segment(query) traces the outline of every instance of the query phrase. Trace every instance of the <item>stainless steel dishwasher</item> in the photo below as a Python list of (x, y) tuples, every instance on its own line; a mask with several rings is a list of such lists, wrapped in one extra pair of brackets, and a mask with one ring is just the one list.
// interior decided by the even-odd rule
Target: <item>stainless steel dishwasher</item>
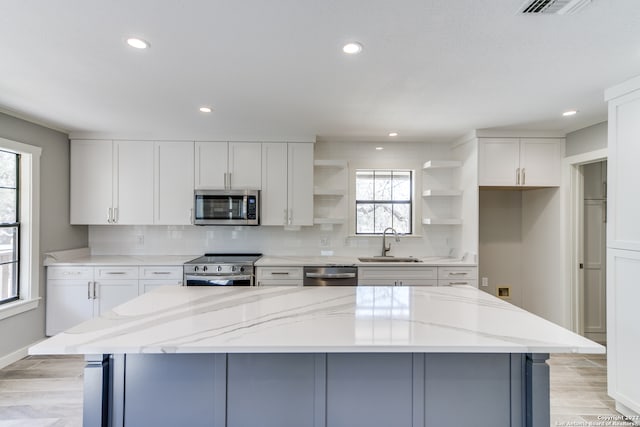
[(353, 266), (312, 266), (314, 267), (305, 266), (303, 270), (304, 271), (303, 286), (357, 286), (357, 267)]

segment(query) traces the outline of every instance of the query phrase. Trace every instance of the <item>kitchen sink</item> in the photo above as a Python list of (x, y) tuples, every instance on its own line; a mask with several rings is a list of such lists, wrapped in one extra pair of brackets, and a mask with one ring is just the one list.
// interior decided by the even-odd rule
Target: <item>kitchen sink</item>
[(357, 259), (362, 262), (394, 262), (409, 263), (422, 262), (422, 260), (416, 258), (410, 257), (406, 257), (384, 256), (376, 256), (372, 257), (361, 257)]

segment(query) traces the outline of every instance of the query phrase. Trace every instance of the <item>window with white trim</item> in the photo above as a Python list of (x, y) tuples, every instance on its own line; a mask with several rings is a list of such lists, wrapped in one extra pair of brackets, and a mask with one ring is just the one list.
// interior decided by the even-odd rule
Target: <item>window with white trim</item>
[(395, 229), (398, 234), (411, 234), (413, 221), (413, 172), (409, 170), (356, 170), (356, 213), (355, 218), (356, 234), (382, 234), (386, 228), (391, 227)]
[(0, 150), (0, 305), (9, 302), (19, 299), (19, 242), (20, 238), (19, 213), (19, 172), (20, 154)]
[(7, 139), (0, 138), (0, 282), (1, 289), (0, 320), (39, 307), (39, 279), (40, 275), (39, 254), (39, 193), (41, 148)]

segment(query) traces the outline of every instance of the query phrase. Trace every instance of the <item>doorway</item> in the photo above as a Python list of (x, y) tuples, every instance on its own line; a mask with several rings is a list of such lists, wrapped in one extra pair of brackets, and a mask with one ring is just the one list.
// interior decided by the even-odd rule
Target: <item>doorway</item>
[(583, 333), (585, 337), (602, 344), (606, 344), (606, 254), (607, 188), (606, 178), (607, 160), (602, 160), (580, 166), (583, 178), (583, 237), (582, 241), (583, 249), (583, 286), (582, 313)]

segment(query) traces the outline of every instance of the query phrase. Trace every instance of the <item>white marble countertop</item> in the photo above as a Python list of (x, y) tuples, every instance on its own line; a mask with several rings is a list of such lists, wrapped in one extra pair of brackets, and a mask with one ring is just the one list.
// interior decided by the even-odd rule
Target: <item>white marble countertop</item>
[(459, 258), (441, 257), (436, 256), (414, 257), (422, 261), (420, 262), (363, 262), (359, 260), (357, 256), (275, 256), (263, 255), (254, 265), (258, 267), (309, 266), (342, 265), (373, 266), (406, 266), (410, 267), (447, 265), (445, 266), (476, 266), (476, 264), (471, 262), (463, 261)]
[(91, 255), (88, 247), (79, 249), (46, 253), (43, 264), (45, 266), (63, 266), (86, 265), (115, 265), (119, 266), (128, 265), (145, 265), (149, 266), (153, 265), (164, 266), (181, 266), (186, 262), (201, 256), (196, 254), (194, 255)]
[(538, 352), (547, 353), (604, 353), (604, 347), (477, 289), (468, 286), (444, 287), (266, 287), (163, 287), (140, 296), (95, 319), (90, 320), (30, 348), (29, 354), (169, 353), (354, 352), (417, 352), (512, 353)]

